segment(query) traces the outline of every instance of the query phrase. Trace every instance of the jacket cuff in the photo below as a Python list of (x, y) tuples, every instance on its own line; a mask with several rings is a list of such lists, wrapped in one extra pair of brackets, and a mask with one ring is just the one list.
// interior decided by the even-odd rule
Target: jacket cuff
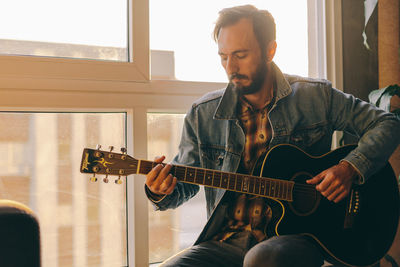
[(154, 208), (154, 210), (164, 210), (168, 209), (168, 205), (170, 204), (173, 199), (173, 198), (172, 194), (168, 195), (162, 195), (162, 196), (152, 193), (149, 188), (145, 185), (145, 193), (148, 198), (151, 202)]
[(147, 186), (146, 184), (145, 187), (145, 192), (147, 197), (150, 201), (154, 203), (158, 203), (162, 201), (167, 195), (159, 195), (152, 192), (150, 190)]
[(365, 183), (365, 179), (363, 175), (361, 173), (359, 169), (352, 163), (345, 159), (343, 159), (339, 161), (341, 162), (345, 161), (346, 162), (353, 167), (353, 169), (357, 172), (357, 176), (355, 181), (352, 182), (359, 185), (361, 185)]
[(367, 177), (370, 170), (370, 164), (368, 159), (366, 158), (361, 154), (354, 151), (350, 153), (341, 161), (345, 161), (349, 163), (357, 171), (359, 175), (359, 180), (355, 183), (360, 184), (364, 184), (366, 180), (366, 176)]

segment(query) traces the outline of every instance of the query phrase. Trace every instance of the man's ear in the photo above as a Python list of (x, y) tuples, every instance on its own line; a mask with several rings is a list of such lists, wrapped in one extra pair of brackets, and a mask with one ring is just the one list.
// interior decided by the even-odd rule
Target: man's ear
[(267, 46), (266, 55), (267, 62), (271, 62), (273, 59), (274, 58), (277, 46), (277, 44), (275, 40), (271, 40)]

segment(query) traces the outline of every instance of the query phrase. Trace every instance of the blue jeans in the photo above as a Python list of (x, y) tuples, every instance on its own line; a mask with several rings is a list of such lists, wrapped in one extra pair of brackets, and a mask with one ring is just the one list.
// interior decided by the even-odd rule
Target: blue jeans
[(319, 247), (316, 245), (307, 237), (299, 235), (284, 235), (286, 236), (273, 237), (257, 244), (249, 249), (247, 248), (248, 244), (241, 239), (237, 239), (232, 242), (206, 241), (185, 250), (172, 257), (162, 264), (160, 267), (241, 267), (321, 267), (324, 263), (324, 258)]

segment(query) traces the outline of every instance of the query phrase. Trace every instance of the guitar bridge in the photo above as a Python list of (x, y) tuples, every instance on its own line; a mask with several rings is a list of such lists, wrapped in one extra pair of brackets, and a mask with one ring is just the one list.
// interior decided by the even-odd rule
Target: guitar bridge
[(350, 193), (350, 196), (347, 205), (345, 217), (344, 222), (344, 229), (352, 228), (355, 222), (355, 220), (359, 212), (360, 204), (360, 195), (358, 190), (352, 189)]

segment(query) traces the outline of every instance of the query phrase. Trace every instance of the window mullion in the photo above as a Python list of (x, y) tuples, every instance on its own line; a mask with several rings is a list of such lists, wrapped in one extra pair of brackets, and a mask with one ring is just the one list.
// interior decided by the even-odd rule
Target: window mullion
[[(149, 266), (149, 260), (148, 221), (148, 201), (144, 192), (144, 186), (145, 176), (141, 175), (134, 175), (127, 181), (128, 191), (128, 205), (127, 211), (128, 215), (128, 258), (129, 266)], [(147, 109), (142, 107), (138, 107), (128, 114), (128, 153), (130, 150), (136, 159), (147, 159)]]

